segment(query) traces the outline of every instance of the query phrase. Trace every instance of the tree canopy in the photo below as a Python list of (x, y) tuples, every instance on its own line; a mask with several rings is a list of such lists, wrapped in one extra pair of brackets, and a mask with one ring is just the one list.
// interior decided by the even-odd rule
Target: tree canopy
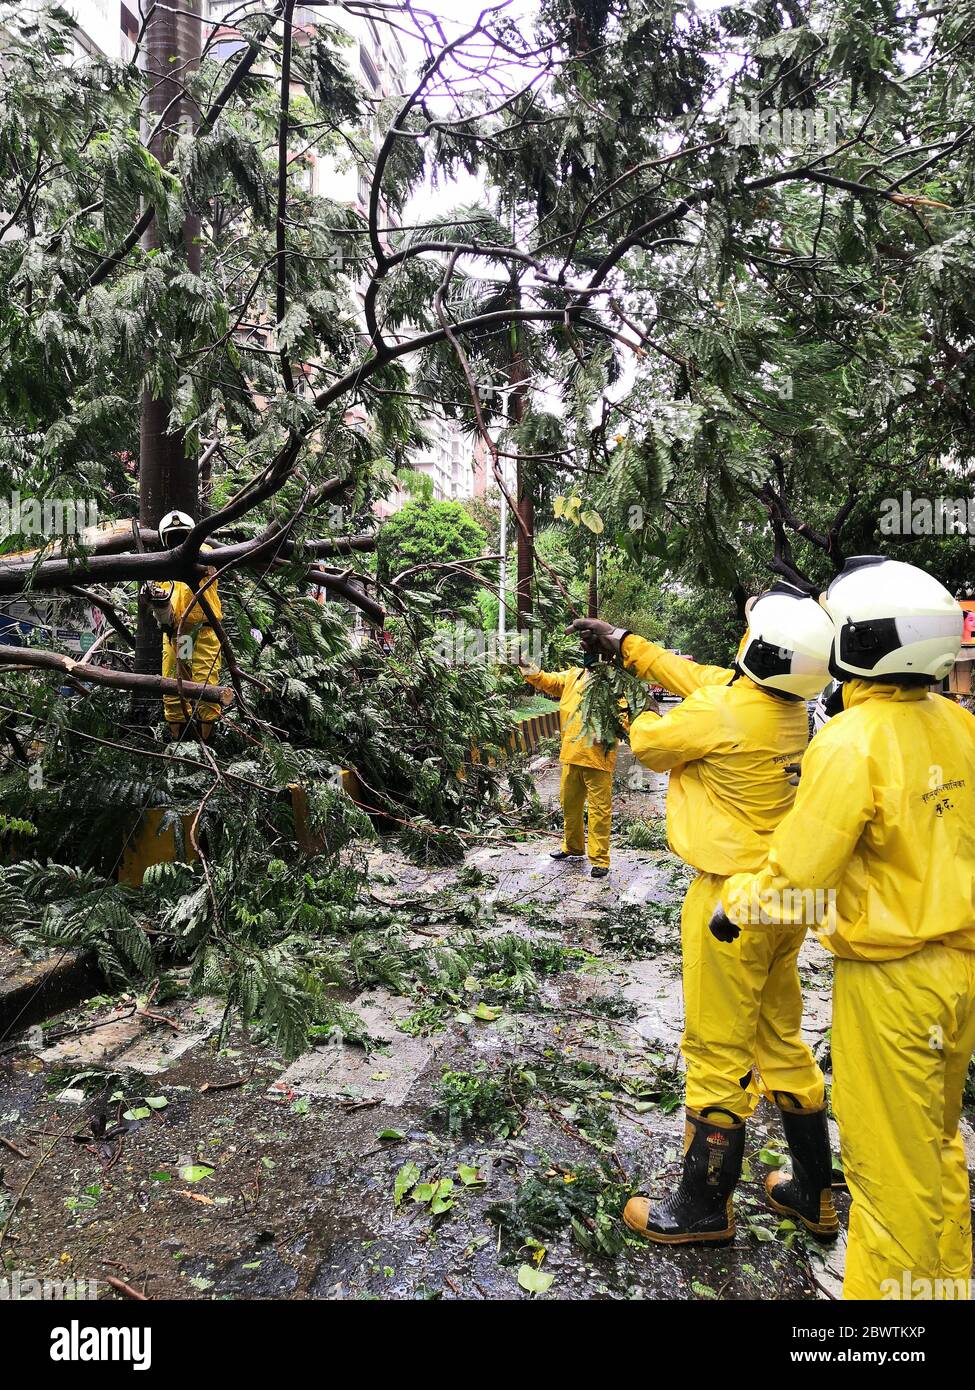
[[(457, 780), (472, 741), (497, 748), (507, 738), (507, 675), (489, 665), (452, 669), (438, 653), (426, 562), (476, 558), (477, 526), (457, 517), (452, 537), (425, 533), (446, 511), (417, 502), (377, 531), (375, 505), (412, 466), (431, 410), (454, 417), (483, 446), (492, 485), (507, 494), (518, 548), (518, 605), (549, 629), (579, 610), (595, 548), (603, 576), (637, 575), (658, 597), (617, 596), (668, 623), (697, 590), (715, 607), (711, 630), (732, 632), (745, 598), (779, 572), (816, 588), (853, 552), (879, 548), (932, 560), (949, 584), (972, 581), (969, 539), (882, 532), (882, 501), (903, 492), (953, 496), (968, 489), (973, 461), (973, 23), (972, 0), (937, 9), (891, 0), (766, 0), (707, 13), (679, 0), (541, 0), (525, 18), (492, 6), (470, 23), (348, 0), (345, 10), (397, 29), (417, 63), (406, 92), (380, 100), (356, 81), (326, 4), (309, 26), (289, 0), (241, 11), (229, 57), (201, 27), (201, 58), (167, 71), (171, 100), (143, 63), (163, 11), (145, 21), (133, 62), (70, 61), (70, 16), (2, 2), (0, 68), (0, 495), (80, 500), (98, 508), (101, 530), (42, 537), (14, 527), (0, 541), (0, 601), (57, 602), (48, 625), (70, 629), (89, 606), (108, 624), (97, 658), (72, 671), (49, 637), (1, 649), (0, 717), (10, 761), (0, 785), (0, 812), (39, 831), (37, 865), (8, 870), (24, 925), (64, 940), (96, 932), (108, 959), (146, 961), (137, 903), (109, 883), (119, 820), (151, 805), (190, 819), (198, 867), (153, 879), (151, 911), (248, 1015), (267, 1005), (292, 1045), (301, 1020), (308, 961), (288, 933), (295, 922), (325, 924), (352, 897), (335, 877), (338, 848), (354, 834), (334, 769), (357, 772), (369, 812), (429, 857), (500, 812), (503, 777), (486, 762)], [(232, 701), (220, 747), (165, 746), (159, 729), (132, 715), (126, 690), (163, 688), (145, 664), (137, 580), (183, 580), (198, 592), (217, 571), (225, 618), (220, 638)], [(313, 784), (326, 864), (306, 898), (264, 884), (263, 867), (287, 842), (281, 799), (290, 783)], [(199, 495), (198, 524), (174, 551), (154, 544), (165, 492), (147, 488), (163, 440), (170, 476)], [(361, 209), (309, 189), (312, 163), (355, 168), (368, 190)], [(448, 206), (456, 179), (478, 180), (483, 196)], [(558, 498), (575, 497), (594, 525), (572, 528)], [(407, 530), (421, 519), (425, 553), (408, 549)], [(385, 639), (359, 641), (351, 610)], [(81, 912), (99, 871), (98, 914)]]

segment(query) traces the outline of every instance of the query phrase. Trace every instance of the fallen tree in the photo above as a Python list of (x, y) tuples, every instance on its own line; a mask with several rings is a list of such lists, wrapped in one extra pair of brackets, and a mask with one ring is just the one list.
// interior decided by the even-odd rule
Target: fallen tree
[[(530, 789), (483, 760), (458, 777), (473, 744), (500, 752), (510, 731), (511, 676), (491, 664), (451, 665), (438, 650), (436, 622), (454, 622), (477, 582), (496, 590), (495, 562), (378, 577), (370, 570), (376, 511), (423, 443), (432, 407), (478, 438), (491, 481), (510, 507), (521, 561), (516, 599), (521, 616), (556, 621), (572, 580), (537, 554), (558, 497), (577, 497), (567, 553), (588, 568), (596, 534), (645, 577), (718, 584), (741, 600), (778, 561), (815, 580), (839, 555), (837, 518), (855, 473), (861, 500), (879, 478), (909, 476), (918, 456), (969, 459), (973, 367), (969, 245), (947, 213), (971, 199), (973, 134), (942, 116), (969, 78), (970, 59), (951, 14), (881, 16), (875, 47), (865, 54), (854, 17), (814, 6), (704, 15), (689, 7), (545, 0), (530, 31), (494, 6), (468, 24), (347, 0), (346, 11), (407, 29), (425, 56), (418, 77), (384, 98), (355, 86), (325, 13), (309, 27), (288, 0), (229, 22), (241, 46), (225, 59), (208, 33), (191, 63), (165, 68), (165, 91), (135, 65), (68, 65), (64, 14), (25, 17), (0, 2), (4, 33), (0, 190), (0, 469), (4, 487), (42, 497), (77, 491), (107, 518), (106, 533), (2, 539), (0, 597), (100, 607), (122, 646), (135, 630), (136, 670), (73, 666), (59, 652), (14, 648), (0, 693), (15, 769), (0, 775), (0, 808), (39, 827), (43, 856), (66, 866), (32, 931), (65, 942), (90, 919), (70, 907), (72, 873), (101, 875), (90, 901), (119, 904), (112, 864), (141, 809), (191, 816), (202, 857), (197, 868), (157, 874), (132, 922), (164, 920), (194, 957), (197, 984), (217, 981), (244, 1015), (273, 1019), (292, 1048), (310, 1018), (316, 982), (289, 934), (360, 929), (348, 844), (370, 828), (328, 789), (339, 766), (358, 773), (378, 822), (423, 861), (457, 859), (469, 837), (517, 829)], [(219, 574), (222, 645), (236, 693), (217, 745), (175, 758), (115, 691), (165, 692), (157, 671), (147, 670), (136, 588), (147, 579), (181, 579), (202, 595)], [(776, 111), (843, 112), (843, 135), (797, 151), (781, 140), (741, 139), (735, 111), (758, 101)], [(199, 500), (197, 526), (178, 549), (155, 550), (163, 443), (173, 482)], [(328, 835), (321, 865), (300, 862), (279, 796), (291, 781), (314, 787), (312, 812)], [(314, 191), (314, 172), (349, 156), (369, 184), (361, 208)], [(477, 206), (435, 211), (429, 188), (478, 173), (486, 193)], [(67, 702), (34, 673), (46, 669), (82, 682), (86, 694)], [(91, 917), (93, 937), (111, 959), (113, 914)], [(860, 500), (843, 521), (861, 537), (869, 532)], [(132, 935), (124, 965), (154, 968)], [(265, 886), (267, 864), (282, 862), (289, 885)], [(365, 639), (353, 627), (353, 609), (374, 629)]]

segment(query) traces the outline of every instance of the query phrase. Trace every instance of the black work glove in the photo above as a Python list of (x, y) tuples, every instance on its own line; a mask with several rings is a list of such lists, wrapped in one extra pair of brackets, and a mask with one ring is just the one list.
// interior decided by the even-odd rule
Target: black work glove
[(578, 634), (584, 648), (612, 658), (620, 654), (622, 638), (627, 634), (624, 628), (615, 628), (611, 623), (595, 618), (576, 619), (565, 629), (566, 633)]
[(708, 925), (711, 934), (719, 941), (727, 944), (732, 942), (740, 936), (740, 928), (726, 915), (720, 901), (713, 912)]

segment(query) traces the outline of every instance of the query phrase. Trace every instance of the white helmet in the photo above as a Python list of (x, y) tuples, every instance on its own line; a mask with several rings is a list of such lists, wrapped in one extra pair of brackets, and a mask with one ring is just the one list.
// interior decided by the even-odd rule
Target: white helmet
[(176, 547), (182, 543), (193, 529), (195, 525), (193, 518), (188, 514), (177, 510), (173, 510), (165, 515), (161, 521), (158, 530), (159, 539), (162, 546), (167, 549)]
[(797, 699), (808, 699), (817, 696), (829, 680), (828, 662), (833, 633), (828, 619), (817, 602), (797, 587), (779, 581), (772, 588), (751, 601), (748, 610), (748, 628), (740, 646), (737, 661), (738, 669), (757, 684), (770, 691)]
[(820, 600), (835, 628), (830, 670), (840, 680), (859, 678), (897, 683), (926, 684), (943, 679), (953, 665), (963, 640), (964, 614), (959, 604), (942, 584), (917, 566), (878, 556), (851, 557)]

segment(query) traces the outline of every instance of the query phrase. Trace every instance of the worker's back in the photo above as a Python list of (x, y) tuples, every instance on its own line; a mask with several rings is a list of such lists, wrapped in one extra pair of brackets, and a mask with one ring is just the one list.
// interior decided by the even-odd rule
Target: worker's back
[[(886, 959), (910, 954), (932, 940), (975, 951), (975, 721), (967, 711), (929, 691), (852, 680), (844, 688), (844, 712), (834, 717), (812, 742), (804, 764), (802, 802), (777, 839), (777, 860), (792, 879), (814, 889), (835, 890), (835, 904), (823, 934), (823, 942), (838, 955), (868, 959)], [(821, 864), (843, 862), (838, 881), (827, 881)]]
[(767, 693), (746, 677), (729, 685), (703, 685), (662, 720), (646, 714), (633, 722), (629, 738), (634, 755), (646, 766), (671, 773), (667, 802), (667, 833), (672, 850), (697, 869), (721, 875), (759, 868), (765, 863), (770, 836), (792, 805), (796, 793), (786, 768), (802, 758), (808, 735), (805, 703), (785, 700)]

